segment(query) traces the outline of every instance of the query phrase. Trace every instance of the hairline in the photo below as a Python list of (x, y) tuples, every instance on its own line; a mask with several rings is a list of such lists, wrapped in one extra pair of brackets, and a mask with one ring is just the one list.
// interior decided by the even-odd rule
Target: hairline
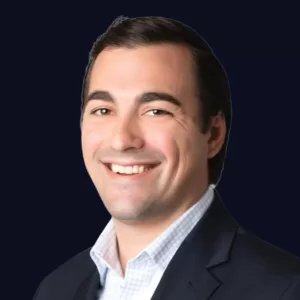
[(90, 56), (90, 60), (87, 67), (86, 72), (83, 83), (84, 91), (83, 89), (82, 110), (81, 114), (83, 115), (87, 104), (87, 97), (89, 92), (91, 75), (94, 66), (96, 61), (100, 54), (104, 51), (116, 49), (136, 49), (141, 47), (145, 47), (159, 45), (172, 45), (182, 47), (188, 50), (192, 64), (191, 64), (194, 72), (195, 86), (196, 90), (195, 93), (198, 99), (200, 106), (202, 102), (201, 99), (201, 88), (197, 83), (198, 79), (197, 64), (195, 54), (196, 51), (208, 52), (200, 49), (197, 49), (187, 43), (183, 42), (170, 41), (144, 42), (128, 41), (121, 45), (109, 45), (104, 47), (100, 52), (93, 56)]

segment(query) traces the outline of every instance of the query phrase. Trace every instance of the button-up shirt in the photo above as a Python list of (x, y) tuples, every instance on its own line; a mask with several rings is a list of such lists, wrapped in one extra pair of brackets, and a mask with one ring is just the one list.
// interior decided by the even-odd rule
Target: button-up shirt
[(201, 199), (176, 220), (159, 236), (153, 241), (135, 257), (128, 261), (125, 272), (124, 278), (118, 255), (117, 242), (112, 219), (108, 223), (100, 235), (90, 252), (91, 257), (98, 269), (102, 287), (98, 299), (103, 300), (150, 300), (162, 277), (169, 263), (183, 241), (205, 213), (213, 200), (213, 190), (214, 186), (210, 185), (208, 189)]

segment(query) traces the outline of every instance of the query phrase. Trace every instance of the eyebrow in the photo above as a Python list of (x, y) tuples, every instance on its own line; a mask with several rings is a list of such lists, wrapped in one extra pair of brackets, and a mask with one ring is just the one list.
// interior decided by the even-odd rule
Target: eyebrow
[[(159, 92), (148, 92), (140, 94), (136, 97), (136, 101), (140, 103), (141, 104), (143, 104), (155, 101), (165, 101), (177, 106), (180, 107), (182, 106), (182, 103), (177, 99), (171, 95), (167, 93)], [(109, 92), (105, 91), (101, 91), (97, 90), (88, 95), (86, 102), (86, 105), (89, 101), (94, 100), (100, 100), (108, 102), (115, 103), (115, 101), (113, 97)]]

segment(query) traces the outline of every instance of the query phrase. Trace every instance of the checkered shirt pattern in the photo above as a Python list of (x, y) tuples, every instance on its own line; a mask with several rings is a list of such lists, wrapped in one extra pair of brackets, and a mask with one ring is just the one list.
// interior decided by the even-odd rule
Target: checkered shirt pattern
[(211, 185), (201, 199), (187, 211), (178, 219), (169, 226), (166, 230), (135, 257), (128, 261), (124, 278), (122, 275), (122, 271), (118, 256), (116, 238), (112, 220), (110, 220), (92, 248), (90, 252), (91, 257), (99, 271), (102, 288), (99, 293), (98, 300), (150, 300), (161, 279), (166, 268), (181, 244), (207, 210), (213, 200), (213, 192), (214, 186)]

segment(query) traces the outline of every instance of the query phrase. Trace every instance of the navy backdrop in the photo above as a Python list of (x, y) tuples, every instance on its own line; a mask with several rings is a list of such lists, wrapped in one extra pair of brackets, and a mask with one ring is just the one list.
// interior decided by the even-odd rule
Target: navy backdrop
[(16, 46), (12, 47), (16, 54), (12, 91), (25, 91), (12, 99), (15, 107), (9, 120), (11, 152), (16, 151), (15, 161), (22, 164), (22, 168), (17, 172), (12, 171), (14, 185), (9, 194), (15, 205), (17, 235), (11, 235), (18, 247), (16, 275), (21, 286), (19, 299), (31, 299), (37, 286), (43, 278), (67, 259), (93, 244), (108, 220), (109, 216), (87, 174), (82, 160), (79, 123), (81, 87), (90, 49), (97, 36), (105, 31), (115, 17), (121, 15), (131, 16), (162, 15), (180, 20), (193, 27), (211, 46), (228, 73), (232, 92), (233, 122), (226, 163), (219, 189), (225, 203), (236, 219), (245, 227), (271, 243), (300, 256), (299, 220), (298, 171), (300, 162), (299, 127), (299, 70), (300, 66), (299, 51), (299, 23), (296, 6), (242, 4), (238, 6), (232, 5), (205, 4), (200, 1), (197, 5), (177, 4), (156, 5), (152, 2), (143, 4), (140, 8), (134, 5), (105, 3), (95, 6), (91, 3), (72, 5), (62, 4), (52, 5), (42, 2), (34, 5), (24, 4), (16, 9), (7, 30), (17, 25), (17, 33), (11, 36)]

